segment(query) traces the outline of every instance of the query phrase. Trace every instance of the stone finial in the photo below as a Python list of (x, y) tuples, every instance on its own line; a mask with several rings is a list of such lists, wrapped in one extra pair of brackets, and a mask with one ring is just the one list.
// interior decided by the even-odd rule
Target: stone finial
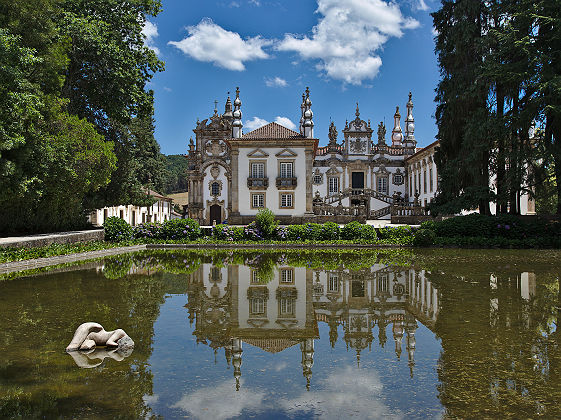
[(401, 146), (402, 144), (403, 136), (402, 131), (400, 125), (400, 120), (401, 116), (399, 112), (399, 108), (400, 107), (396, 106), (396, 111), (394, 115), (394, 126), (392, 132), (392, 146)]
[(360, 117), (359, 106), (358, 102), (356, 102), (356, 109), (355, 114), (358, 119)]
[(232, 122), (232, 138), (241, 138), (242, 134), (242, 129), (243, 125), (242, 120), (242, 113), (241, 108), (242, 102), (239, 95), (240, 93), (239, 87), (236, 87), (236, 97), (234, 101), (234, 110), (232, 114), (233, 119)]

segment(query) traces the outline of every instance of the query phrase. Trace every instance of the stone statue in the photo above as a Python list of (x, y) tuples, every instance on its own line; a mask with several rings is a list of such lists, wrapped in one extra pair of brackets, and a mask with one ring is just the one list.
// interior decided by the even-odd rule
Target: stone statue
[(385, 143), (386, 129), (386, 128), (383, 122), (379, 122), (381, 123), (378, 126), (378, 132), (377, 130), (378, 138), (378, 144), (383, 144)]
[(71, 352), (79, 350), (90, 350), (95, 349), (96, 346), (106, 346), (109, 348), (114, 348), (119, 352), (124, 352), (128, 351), (134, 347), (134, 341), (121, 328), (113, 331), (105, 331), (103, 327), (99, 324), (94, 322), (88, 322), (80, 325), (77, 329), (70, 344), (66, 347), (66, 352)]

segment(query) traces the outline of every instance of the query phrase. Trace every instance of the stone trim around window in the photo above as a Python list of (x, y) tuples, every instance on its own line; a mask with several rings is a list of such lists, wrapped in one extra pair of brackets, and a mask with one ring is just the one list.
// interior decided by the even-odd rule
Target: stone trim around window
[[(260, 209), (266, 208), (266, 193), (262, 192), (257, 192), (259, 193), (250, 193), (250, 208), (259, 210)], [(263, 205), (261, 206), (255, 207), (254, 204), (254, 196), (256, 196), (257, 195), (262, 195), (263, 197), (262, 202), (263, 200)]]
[[(283, 192), (279, 192), (279, 209), (294, 209), (294, 198), (295, 200), (294, 194), (293, 192), (289, 192), (281, 191)], [(291, 206), (282, 206), (282, 195), (291, 196)]]

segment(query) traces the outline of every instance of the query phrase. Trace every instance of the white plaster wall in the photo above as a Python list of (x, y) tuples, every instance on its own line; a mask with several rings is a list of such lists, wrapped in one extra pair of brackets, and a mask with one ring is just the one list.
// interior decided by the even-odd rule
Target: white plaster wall
[[(305, 156), (305, 149), (302, 147), (288, 147), (288, 149), (296, 153), (296, 157), (280, 157), (274, 156), (285, 148), (274, 148), (262, 147), (261, 150), (269, 155), (266, 157), (248, 157), (247, 154), (255, 150), (255, 147), (245, 148), (240, 146), (239, 153), (238, 164), (239, 211), (241, 215), (256, 215), (259, 209), (252, 209), (250, 199), (252, 193), (261, 192), (265, 192), (265, 206), (271, 210), (277, 215), (288, 215), (303, 216), (306, 210), (306, 183), (311, 181), (307, 179), (306, 175)], [(266, 175), (269, 179), (269, 187), (265, 190), (250, 190), (247, 186), (247, 179), (250, 175), (249, 170), (249, 164), (250, 160), (255, 160), (266, 161)], [(289, 160), (294, 159), (294, 174), (297, 178), (297, 186), (295, 189), (283, 190), (278, 190), (276, 186), (276, 179), (279, 175), (278, 160)], [(280, 209), (280, 192), (294, 192), (294, 209)]]
[(247, 291), (249, 287), (267, 287), (269, 291), (269, 297), (266, 306), (266, 317), (268, 321), (261, 329), (282, 329), (286, 328), (282, 324), (275, 322), (279, 319), (294, 319), (299, 322), (292, 328), (296, 329), (304, 329), (306, 324), (306, 268), (300, 267), (294, 267), (294, 284), (288, 286), (297, 288), (297, 298), (295, 303), (294, 318), (279, 318), (279, 303), (276, 296), (276, 290), (280, 287), (287, 287), (286, 285), (280, 285), (280, 269), (289, 267), (276, 267), (274, 279), (266, 284), (251, 284), (251, 268), (247, 266), (239, 266), (238, 309), (238, 318), (239, 328), (243, 329), (248, 328), (254, 328), (256, 327), (248, 323), (250, 316), (250, 302)]

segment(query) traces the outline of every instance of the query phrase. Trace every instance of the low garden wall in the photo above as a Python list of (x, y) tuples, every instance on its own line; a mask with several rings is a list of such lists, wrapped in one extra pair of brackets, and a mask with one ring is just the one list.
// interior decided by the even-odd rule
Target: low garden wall
[(99, 241), (104, 240), (104, 229), (97, 229), (93, 230), (76, 231), (57, 233), (41, 234), (30, 236), (16, 237), (0, 238), (0, 247), (10, 248), (15, 247), (36, 247), (47, 246), (53, 244), (66, 244), (82, 242)]

